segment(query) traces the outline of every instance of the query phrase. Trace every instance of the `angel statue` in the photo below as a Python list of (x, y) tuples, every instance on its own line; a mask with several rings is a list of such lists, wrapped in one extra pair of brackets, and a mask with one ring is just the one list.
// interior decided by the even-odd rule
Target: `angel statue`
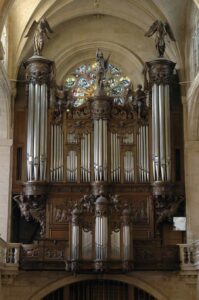
[(168, 35), (172, 41), (175, 41), (175, 39), (172, 31), (168, 23), (166, 22), (163, 23), (162, 21), (156, 20), (145, 34), (145, 36), (150, 37), (156, 33), (155, 40), (156, 49), (159, 57), (163, 57), (164, 56), (165, 48), (165, 36), (167, 36)]
[(50, 39), (48, 35), (48, 33), (53, 33), (53, 32), (49, 24), (45, 18), (42, 18), (39, 22), (35, 21), (33, 23), (29, 30), (28, 34), (24, 37), (29, 37), (32, 31), (34, 31), (34, 55), (41, 56), (42, 56), (42, 51), (44, 46), (45, 38)]
[(103, 88), (103, 81), (106, 77), (106, 74), (108, 70), (109, 61), (110, 55), (105, 60), (102, 51), (101, 51), (98, 49), (97, 49), (96, 56), (96, 61), (98, 62), (97, 75), (96, 73), (97, 81), (97, 90), (102, 90)]

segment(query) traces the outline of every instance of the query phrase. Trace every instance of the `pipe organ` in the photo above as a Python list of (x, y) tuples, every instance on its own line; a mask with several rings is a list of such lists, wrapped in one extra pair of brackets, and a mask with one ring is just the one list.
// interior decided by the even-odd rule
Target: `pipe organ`
[[(107, 62), (103, 59), (103, 54), (98, 50), (97, 61), (96, 88), (93, 94), (84, 102), (77, 105), (63, 87), (54, 87), (53, 63), (41, 56), (35, 55), (25, 62), (27, 86), (27, 98), (28, 104), (23, 116), (27, 115), (27, 124), (25, 124), (25, 118), (21, 120), (27, 128), (27, 133), (23, 137), (24, 142), (23, 147), (27, 155), (24, 167), (26, 176), (20, 179), (13, 179), (13, 192), (17, 201), (26, 220), (31, 218), (40, 224), (42, 235), (42, 243), (49, 241), (67, 241), (67, 245), (63, 253), (68, 253), (63, 262), (67, 262), (67, 270), (74, 272), (127, 272), (140, 265), (135, 260), (145, 260), (145, 243), (155, 243), (161, 248), (162, 239), (160, 227), (166, 222), (170, 222), (171, 216), (177, 214), (182, 201), (180, 197), (183, 193), (183, 182), (175, 182), (175, 170), (173, 161), (180, 144), (176, 146), (174, 136), (175, 129), (171, 133), (171, 127), (175, 125), (172, 108), (172, 101), (176, 100), (171, 97), (174, 63), (162, 58), (146, 63), (148, 81), (145, 90), (139, 85), (137, 90), (128, 93), (128, 97), (124, 98), (122, 104), (106, 93), (106, 82)], [(55, 242), (51, 258), (63, 252), (57, 252)], [(16, 138), (15, 149), (17, 153), (19, 143)]]

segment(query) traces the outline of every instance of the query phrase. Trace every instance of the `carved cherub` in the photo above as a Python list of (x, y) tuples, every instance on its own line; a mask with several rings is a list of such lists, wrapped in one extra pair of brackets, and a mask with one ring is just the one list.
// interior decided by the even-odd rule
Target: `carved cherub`
[(53, 32), (48, 22), (45, 18), (42, 18), (39, 22), (35, 21), (33, 23), (29, 30), (28, 34), (24, 37), (29, 37), (33, 30), (34, 32), (34, 36), (33, 40), (34, 44), (34, 55), (36, 55), (41, 56), (45, 41), (46, 38), (49, 39), (48, 33), (53, 33)]
[(159, 20), (156, 20), (145, 34), (145, 36), (150, 37), (154, 35), (156, 32), (155, 41), (156, 49), (159, 57), (163, 57), (164, 56), (165, 48), (165, 36), (167, 36), (168, 35), (172, 41), (175, 41), (175, 39), (172, 31), (168, 23), (167, 22), (163, 22)]

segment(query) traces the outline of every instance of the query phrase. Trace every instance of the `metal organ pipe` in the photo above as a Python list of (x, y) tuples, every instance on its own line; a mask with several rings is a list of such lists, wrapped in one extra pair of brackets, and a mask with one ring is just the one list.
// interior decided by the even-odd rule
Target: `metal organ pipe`
[(112, 182), (119, 182), (120, 180), (120, 141), (117, 133), (112, 133), (111, 131), (111, 178)]
[(142, 125), (139, 129), (137, 139), (137, 147), (138, 157), (139, 175), (139, 181), (142, 182), (148, 182), (149, 180), (149, 151), (148, 132), (148, 125)]
[(51, 164), (50, 168), (51, 174), (50, 179), (51, 177), (51, 181), (63, 181), (63, 145), (63, 135), (62, 126), (60, 125), (55, 124), (51, 124)]
[(166, 168), (165, 155), (165, 109), (164, 100), (165, 102), (164, 95), (164, 87), (163, 85), (159, 85), (159, 111), (160, 129), (160, 163), (161, 177), (164, 182), (166, 179), (166, 171), (165, 166)]
[(165, 137), (166, 151), (165, 155), (166, 159), (166, 177), (168, 181), (171, 180), (171, 148), (170, 131), (170, 104), (169, 89), (169, 85), (165, 85)]
[(34, 137), (34, 99), (34, 87), (33, 83), (30, 83), (29, 86), (29, 95), (28, 112), (28, 116), (27, 141), (27, 176), (29, 181), (31, 181), (34, 179), (33, 172), (33, 155)]
[(155, 146), (154, 160), (155, 168), (155, 174), (157, 181), (160, 179), (159, 173), (160, 169), (159, 160), (160, 160), (159, 149), (160, 138), (159, 131), (159, 104), (158, 99), (159, 95), (158, 90), (158, 85), (155, 84), (154, 105), (154, 111), (155, 115), (154, 126), (154, 132), (155, 142), (154, 140)]
[(81, 181), (84, 182), (89, 182), (90, 180), (90, 133), (86, 134), (83, 134), (82, 138), (81, 139)]

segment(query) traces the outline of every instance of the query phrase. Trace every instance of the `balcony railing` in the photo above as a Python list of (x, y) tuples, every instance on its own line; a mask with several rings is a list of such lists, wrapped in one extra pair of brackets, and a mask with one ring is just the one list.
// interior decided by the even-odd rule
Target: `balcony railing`
[[(21, 245), (20, 258), (20, 267), (25, 270), (36, 270), (40, 269), (45, 270), (67, 270), (67, 264), (69, 257), (69, 246), (67, 241), (55, 240), (39, 240), (37, 244)], [(177, 246), (174, 245), (170, 246), (162, 246), (156, 241), (134, 241), (133, 245), (134, 259), (134, 270), (175, 270), (179, 270), (180, 266), (179, 250)], [(80, 265), (82, 262), (87, 263), (87, 272), (91, 271), (92, 273), (93, 268), (92, 261), (80, 259)], [(111, 259), (107, 264), (115, 269), (118, 267), (117, 262), (113, 262), (115, 261)]]
[(181, 271), (187, 271), (191, 272), (198, 271), (199, 269), (199, 240), (197, 240), (192, 243), (188, 244), (179, 244), (180, 252), (180, 263)]
[(0, 274), (2, 282), (3, 283), (8, 284), (12, 282), (13, 278), (17, 275), (19, 268), (19, 258), (20, 244), (18, 243), (8, 243), (4, 241), (4, 240), (0, 238)]

